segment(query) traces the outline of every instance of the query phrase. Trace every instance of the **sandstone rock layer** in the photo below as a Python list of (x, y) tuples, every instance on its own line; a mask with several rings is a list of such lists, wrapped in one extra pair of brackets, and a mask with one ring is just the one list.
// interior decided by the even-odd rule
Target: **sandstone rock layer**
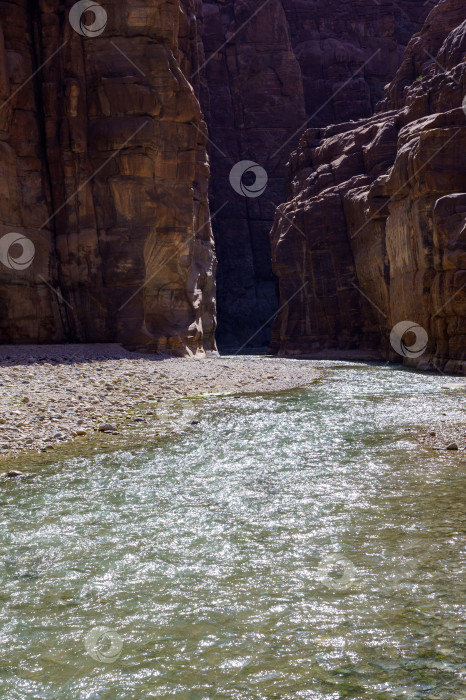
[[(199, 80), (189, 80), (204, 59), (196, 20), (201, 8), (198, 0), (106, 0), (106, 30), (91, 37), (81, 36), (67, 20), (73, 1), (40, 0), (36, 3), (14, 0), (0, 3), (0, 240), (0, 255), (10, 239), (2, 238), (11, 231), (32, 241), (36, 252), (32, 265), (17, 270), (11, 260), (21, 261), (21, 239), (0, 261), (0, 341), (6, 343), (85, 342), (121, 342), (128, 346), (185, 354), (215, 350), (215, 260), (208, 205), (209, 166), (207, 162), (205, 128), (197, 96)], [(82, 16), (84, 27), (92, 26), (97, 16), (89, 12)]]
[[(374, 117), (320, 129), (308, 129), (288, 165), (288, 201), (277, 212), (271, 236), (275, 272), (279, 278), (281, 308), (273, 329), (272, 351), (280, 354), (321, 356), (334, 350), (340, 357), (384, 358), (425, 369), (432, 368), (447, 372), (466, 373), (466, 176), (463, 156), (466, 144), (466, 66), (466, 26), (463, 0), (443, 0), (431, 11), (421, 32), (411, 40), (399, 69)], [(425, 328), (429, 343), (423, 354), (395, 351), (390, 341), (391, 328), (406, 320)], [(413, 333), (405, 339), (408, 349), (415, 342)]]
[[(222, 0), (204, 0), (202, 33), (207, 63), (201, 74), (203, 81), (201, 101), (209, 127), (212, 166), (211, 205), (213, 211), (223, 207), (213, 222), (219, 266), (218, 279), (218, 340), (222, 347), (260, 346), (268, 343), (271, 323), (278, 307), (277, 282), (271, 268), (269, 233), (276, 206), (285, 200), (284, 167), (305, 126), (319, 126), (372, 115), (376, 104), (383, 94), (384, 85), (394, 77), (409, 39), (420, 28), (427, 13), (427, 4), (406, 0), (357, 0), (338, 2), (323, 0)], [(231, 188), (228, 177), (233, 164), (243, 160), (255, 161), (268, 172), (268, 186), (259, 198), (242, 197)]]

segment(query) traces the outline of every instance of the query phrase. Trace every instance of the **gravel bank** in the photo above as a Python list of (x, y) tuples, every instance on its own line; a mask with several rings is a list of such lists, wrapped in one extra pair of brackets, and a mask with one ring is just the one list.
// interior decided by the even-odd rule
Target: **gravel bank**
[(290, 389), (309, 384), (318, 377), (318, 372), (310, 362), (263, 357), (233, 357), (200, 359), (164, 358), (129, 352), (117, 345), (68, 345), (64, 346), (0, 346), (0, 459), (33, 450), (43, 452), (54, 448), (55, 444), (75, 440), (87, 440), (107, 424), (108, 432), (120, 432), (147, 422), (157, 422), (163, 413), (163, 403), (189, 396), (224, 393), (257, 393)]

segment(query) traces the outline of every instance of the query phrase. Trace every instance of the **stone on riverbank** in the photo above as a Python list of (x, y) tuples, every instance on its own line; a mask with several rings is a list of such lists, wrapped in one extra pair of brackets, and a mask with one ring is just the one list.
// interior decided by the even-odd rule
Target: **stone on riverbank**
[[(159, 425), (158, 412), (164, 401), (177, 401), (183, 396), (202, 396), (241, 392), (259, 393), (308, 386), (319, 376), (318, 370), (305, 361), (299, 363), (278, 358), (252, 357), (191, 359), (173, 358), (129, 352), (118, 345), (58, 345), (54, 346), (1, 346), (0, 352), (0, 459), (32, 450), (52, 450), (55, 444), (69, 444), (75, 437), (92, 439), (101, 434), (117, 434), (125, 429), (148, 430), (152, 423)], [(20, 400), (24, 393), (24, 382), (27, 382), (28, 404)]]
[(98, 431), (101, 432), (105, 433), (110, 432), (116, 432), (117, 430), (117, 426), (108, 423), (104, 423), (99, 426)]

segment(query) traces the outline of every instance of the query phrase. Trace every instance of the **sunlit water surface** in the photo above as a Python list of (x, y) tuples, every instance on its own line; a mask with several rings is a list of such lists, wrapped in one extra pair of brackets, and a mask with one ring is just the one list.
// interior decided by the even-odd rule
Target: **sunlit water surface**
[(174, 435), (117, 451), (65, 457), (36, 466), (36, 478), (1, 482), (0, 617), (0, 697), (9, 700), (39, 699), (278, 698), (339, 699), (438, 698), (456, 700), (466, 697), (464, 650), (464, 452), (434, 451), (416, 441), (436, 417), (465, 423), (464, 380), (383, 367), (329, 362), (315, 364), (323, 370), (322, 377), (307, 390), (260, 396), (216, 397), (171, 406), (181, 430)]

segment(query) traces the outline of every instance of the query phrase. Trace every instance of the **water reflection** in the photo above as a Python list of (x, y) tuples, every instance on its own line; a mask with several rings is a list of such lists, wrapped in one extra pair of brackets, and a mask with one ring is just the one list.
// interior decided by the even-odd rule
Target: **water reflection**
[(115, 452), (69, 457), (58, 463), (41, 464), (34, 480), (2, 484), (3, 513), (0, 582), (0, 696), (10, 698), (221, 698), (437, 698), (455, 700), (464, 696), (464, 524), (464, 452), (438, 452), (416, 442), (417, 430), (439, 412), (459, 421), (464, 417), (464, 400), (458, 392), (442, 390), (445, 379), (383, 368), (326, 363), (325, 377), (309, 391), (262, 397), (227, 397), (189, 403), (189, 414), (175, 406), (179, 431), (145, 447), (129, 445)]

